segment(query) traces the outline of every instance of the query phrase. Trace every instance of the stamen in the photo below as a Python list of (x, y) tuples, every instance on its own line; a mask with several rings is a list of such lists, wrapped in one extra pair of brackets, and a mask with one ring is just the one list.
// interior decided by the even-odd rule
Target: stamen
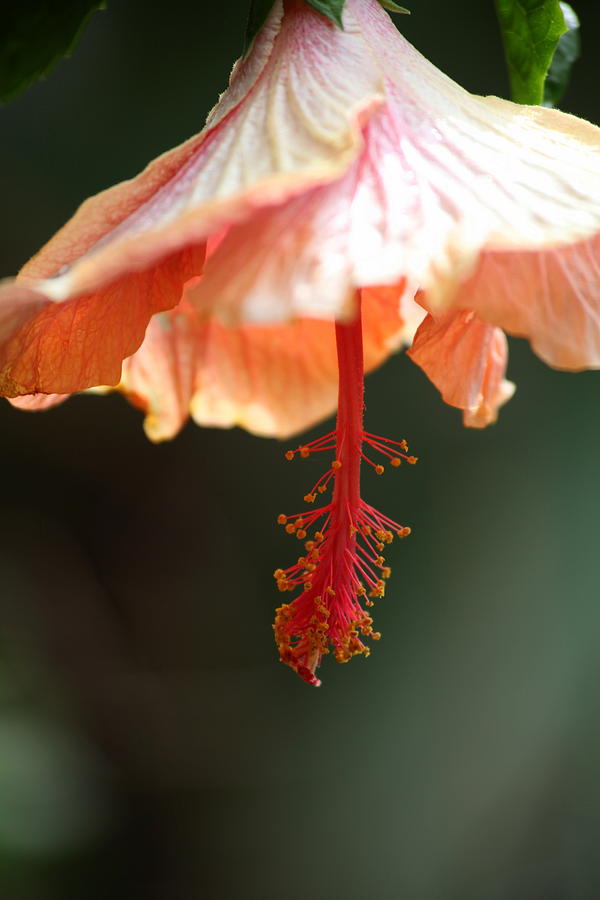
[(394, 468), (404, 460), (412, 465), (418, 459), (409, 455), (406, 441), (395, 441), (363, 431), (364, 400), (362, 334), (360, 300), (357, 294), (357, 315), (350, 324), (335, 323), (339, 373), (338, 413), (336, 430), (285, 453), (285, 459), (306, 458), (315, 453), (334, 450), (334, 460), (303, 499), (312, 506), (333, 481), (333, 494), (328, 504), (290, 515), (279, 514), (277, 521), (288, 533), (303, 541), (306, 554), (286, 570), (276, 569), (273, 575), (281, 592), (299, 590), (297, 597), (277, 608), (274, 629), (281, 660), (292, 667), (303, 680), (317, 687), (321, 683), (314, 673), (324, 655), (332, 651), (336, 661), (346, 662), (358, 653), (368, 657), (370, 650), (361, 638), (380, 639), (380, 633), (373, 631), (373, 620), (361, 606), (372, 607), (376, 598), (383, 597), (391, 569), (386, 566), (382, 551), (396, 536), (400, 538), (410, 535), (410, 529), (381, 514), (362, 499), (360, 493), (361, 460), (367, 462), (377, 474), (383, 474), (384, 466), (364, 455), (363, 444), (385, 457)]

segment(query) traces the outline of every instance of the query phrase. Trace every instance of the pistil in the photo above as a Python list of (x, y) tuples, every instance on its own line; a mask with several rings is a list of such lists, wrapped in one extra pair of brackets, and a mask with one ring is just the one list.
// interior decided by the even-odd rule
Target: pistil
[(320, 681), (315, 674), (323, 656), (332, 650), (337, 661), (345, 662), (357, 654), (369, 655), (370, 650), (362, 638), (378, 640), (381, 635), (373, 630), (373, 619), (362, 606), (373, 607), (375, 598), (384, 596), (385, 582), (391, 572), (380, 552), (395, 537), (407, 537), (410, 529), (381, 514), (361, 499), (361, 461), (365, 461), (380, 475), (385, 467), (372, 461), (363, 450), (365, 446), (381, 454), (396, 468), (404, 461), (415, 464), (417, 457), (409, 456), (406, 441), (396, 442), (363, 431), (364, 377), (360, 299), (357, 293), (355, 318), (349, 323), (335, 323), (339, 376), (337, 430), (285, 453), (289, 461), (297, 455), (304, 458), (316, 453), (335, 450), (335, 456), (330, 466), (304, 498), (310, 506), (333, 485), (331, 502), (303, 513), (278, 516), (278, 522), (303, 543), (304, 553), (287, 570), (277, 569), (273, 575), (281, 592), (300, 590), (297, 598), (277, 609), (274, 629), (281, 660), (292, 667), (307, 683), (318, 686)]

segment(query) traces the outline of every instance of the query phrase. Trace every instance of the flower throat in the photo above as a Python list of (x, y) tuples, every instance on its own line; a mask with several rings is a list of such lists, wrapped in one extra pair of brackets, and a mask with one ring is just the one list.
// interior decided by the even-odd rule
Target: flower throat
[[(410, 528), (401, 525), (376, 510), (362, 499), (360, 488), (361, 462), (367, 462), (379, 476), (384, 473), (384, 465), (373, 461), (365, 452), (365, 447), (385, 457), (394, 468), (404, 461), (414, 465), (418, 459), (409, 455), (406, 441), (397, 442), (363, 431), (364, 375), (360, 298), (357, 294), (357, 313), (350, 323), (335, 323), (339, 376), (338, 412), (336, 430), (286, 453), (286, 458), (291, 461), (297, 454), (304, 458), (318, 452), (334, 451), (334, 458), (330, 466), (304, 498), (311, 508), (305, 512), (278, 516), (278, 523), (303, 543), (304, 552), (293, 566), (273, 572), (281, 592), (301, 590), (295, 599), (277, 608), (274, 629), (281, 660), (292, 668), (309, 684), (319, 686), (321, 682), (315, 674), (323, 655), (331, 651), (338, 662), (346, 662), (356, 654), (369, 655), (370, 650), (362, 638), (378, 640), (381, 634), (373, 630), (373, 620), (367, 610), (373, 607), (375, 599), (384, 596), (386, 579), (392, 574), (381, 552), (395, 537), (404, 538), (410, 534)], [(314, 508), (315, 501), (332, 487), (330, 503)]]

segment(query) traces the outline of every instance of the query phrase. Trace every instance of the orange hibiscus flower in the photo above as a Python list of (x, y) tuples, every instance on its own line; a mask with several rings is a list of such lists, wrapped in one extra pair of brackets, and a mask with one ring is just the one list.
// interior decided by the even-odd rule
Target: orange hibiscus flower
[[(0, 393), (24, 408), (43, 409), (73, 392), (101, 385), (116, 386), (146, 412), (145, 429), (153, 441), (173, 437), (190, 414), (199, 425), (241, 425), (260, 435), (288, 436), (307, 427), (339, 407), (336, 431), (296, 451), (302, 455), (331, 449), (334, 462), (305, 498), (311, 511), (279, 519), (304, 545), (297, 564), (274, 573), (280, 590), (301, 590), (295, 600), (279, 608), (275, 627), (281, 658), (313, 685), (322, 655), (331, 648), (340, 661), (368, 651), (362, 637), (376, 637), (367, 608), (382, 594), (388, 574), (381, 552), (394, 535), (405, 536), (409, 530), (371, 508), (360, 496), (361, 459), (380, 472), (384, 466), (367, 455), (377, 451), (394, 466), (410, 458), (406, 445), (369, 434), (363, 430), (363, 374), (415, 336), (410, 353), (452, 405), (463, 409), (466, 425), (487, 425), (514, 390), (504, 377), (507, 358), (505, 331), (529, 338), (535, 351), (551, 365), (572, 370), (600, 366), (600, 129), (558, 111), (470, 95), (436, 69), (403, 39), (376, 0), (346, 0), (342, 31), (301, 0), (276, 0), (269, 18), (198, 136), (156, 160), (139, 176), (86, 201), (69, 223), (0, 292)], [(313, 502), (332, 485), (331, 501), (318, 509)]]

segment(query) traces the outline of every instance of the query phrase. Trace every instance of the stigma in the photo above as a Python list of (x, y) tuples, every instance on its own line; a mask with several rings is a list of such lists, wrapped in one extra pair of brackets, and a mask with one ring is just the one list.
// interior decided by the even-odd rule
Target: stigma
[(319, 686), (321, 682), (315, 673), (325, 654), (331, 653), (338, 662), (346, 662), (356, 655), (369, 656), (369, 641), (378, 641), (382, 635), (373, 628), (372, 608), (376, 599), (383, 597), (391, 570), (385, 563), (383, 551), (394, 539), (407, 537), (411, 530), (376, 510), (361, 497), (361, 466), (366, 463), (377, 475), (383, 475), (386, 465), (396, 468), (403, 463), (414, 464), (418, 458), (409, 455), (407, 441), (393, 441), (364, 430), (364, 376), (360, 298), (357, 292), (355, 315), (352, 322), (335, 324), (339, 374), (338, 411), (335, 430), (285, 453), (286, 459), (307, 458), (317, 453), (332, 453), (330, 465), (304, 497), (307, 508), (301, 512), (279, 515), (277, 522), (301, 543), (301, 552), (296, 562), (286, 569), (277, 569), (273, 574), (280, 592), (297, 592), (295, 598), (276, 609), (274, 631), (281, 661), (287, 664), (308, 684)]

